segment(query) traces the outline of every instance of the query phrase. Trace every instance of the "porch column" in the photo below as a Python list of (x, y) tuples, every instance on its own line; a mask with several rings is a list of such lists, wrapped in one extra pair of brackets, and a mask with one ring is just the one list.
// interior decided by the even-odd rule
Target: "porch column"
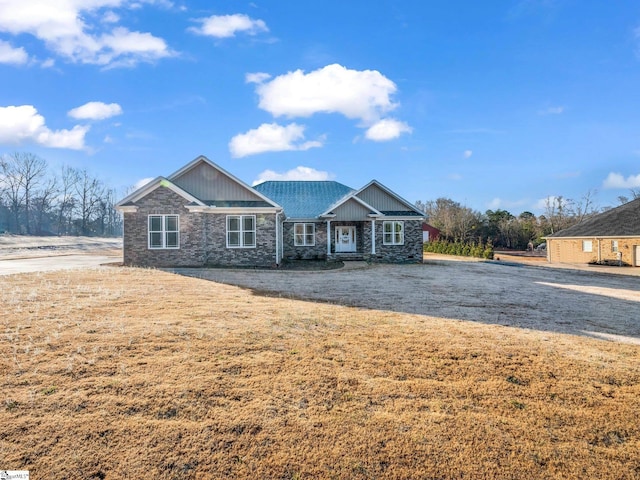
[(330, 220), (327, 220), (327, 256), (330, 257), (331, 253), (331, 243)]
[(375, 219), (371, 221), (371, 246), (372, 244), (371, 251), (372, 249), (371, 254), (374, 255), (376, 254), (376, 236), (375, 223)]

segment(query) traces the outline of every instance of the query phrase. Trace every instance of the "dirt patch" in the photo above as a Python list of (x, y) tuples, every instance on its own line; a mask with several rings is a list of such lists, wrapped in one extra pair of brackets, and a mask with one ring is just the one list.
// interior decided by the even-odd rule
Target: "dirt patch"
[(448, 259), (429, 259), (425, 264), (405, 265), (373, 265), (362, 269), (319, 272), (300, 272), (191, 269), (173, 269), (176, 273), (249, 288), (257, 292), (268, 292), (272, 295), (332, 303), (378, 310), (426, 315), (535, 330), (604, 337), (630, 343), (640, 343), (640, 289), (636, 277), (599, 274), (592, 271), (538, 267), (515, 263), (475, 261), (458, 258)]

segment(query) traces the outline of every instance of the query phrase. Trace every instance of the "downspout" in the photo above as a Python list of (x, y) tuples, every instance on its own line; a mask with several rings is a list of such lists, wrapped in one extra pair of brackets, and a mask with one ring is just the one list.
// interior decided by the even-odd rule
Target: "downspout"
[(374, 255), (376, 254), (376, 235), (375, 220), (374, 218), (371, 222), (372, 238), (372, 249), (371, 254)]
[(331, 255), (331, 243), (330, 224), (330, 220), (327, 220), (327, 257), (328, 259)]
[(276, 242), (275, 249), (276, 250), (275, 255), (276, 256), (275, 260), (276, 266), (279, 266), (280, 262), (280, 231), (279, 218), (280, 212), (276, 212), (275, 217)]

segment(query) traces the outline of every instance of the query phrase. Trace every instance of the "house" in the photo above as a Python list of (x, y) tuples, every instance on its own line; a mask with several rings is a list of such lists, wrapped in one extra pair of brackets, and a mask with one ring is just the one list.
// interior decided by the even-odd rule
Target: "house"
[(423, 236), (423, 243), (427, 243), (430, 241), (434, 241), (438, 240), (440, 234), (440, 230), (434, 227), (426, 222), (423, 222), (422, 226)]
[(550, 235), (546, 238), (547, 260), (552, 263), (620, 263), (640, 267), (640, 199), (636, 199), (623, 205), (593, 216), (578, 224)]
[(162, 267), (240, 266), (269, 267), (280, 265), (282, 260), (305, 259), (361, 259), (373, 262), (418, 262), (422, 260), (422, 212), (375, 179), (360, 189), (353, 189), (335, 181), (270, 181), (251, 187), (202, 155), (168, 177), (158, 177), (120, 201), (116, 206), (124, 215), (124, 264), (131, 265)]

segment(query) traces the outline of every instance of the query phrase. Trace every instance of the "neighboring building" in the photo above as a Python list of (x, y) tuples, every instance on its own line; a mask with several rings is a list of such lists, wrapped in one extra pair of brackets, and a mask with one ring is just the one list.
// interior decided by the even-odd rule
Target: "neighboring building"
[(160, 267), (187, 266), (255, 266), (266, 267), (279, 265), (283, 259), (360, 259), (376, 262), (418, 262), (422, 260), (422, 223), (425, 215), (408, 202), (375, 180), (358, 190), (332, 181), (268, 181), (252, 188), (201, 155), (167, 178), (159, 177), (124, 198), (116, 206), (124, 215), (124, 264)]
[(578, 224), (546, 237), (547, 247), (547, 257), (550, 263), (614, 263), (620, 261), (624, 264), (635, 266), (640, 266), (640, 199), (636, 199), (625, 204), (596, 215)]
[(422, 225), (423, 237), (423, 243), (427, 243), (431, 241), (435, 241), (439, 238), (440, 230), (425, 222), (424, 221)]

